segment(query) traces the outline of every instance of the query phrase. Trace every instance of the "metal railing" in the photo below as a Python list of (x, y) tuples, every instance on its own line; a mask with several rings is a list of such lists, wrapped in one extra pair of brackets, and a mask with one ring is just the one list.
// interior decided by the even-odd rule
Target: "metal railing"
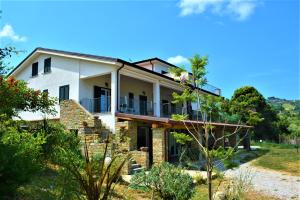
[(221, 89), (209, 84), (205, 84), (202, 88), (204, 90), (208, 91), (217, 95), (221, 95)]
[(153, 116), (154, 114), (154, 103), (151, 101), (145, 101), (137, 99), (129, 99), (128, 97), (124, 96), (125, 97), (120, 97), (119, 110), (119, 112), (131, 114), (140, 115), (146, 115)]
[(80, 100), (80, 104), (87, 110), (92, 113), (106, 113), (111, 112), (111, 97), (109, 96), (101, 96), (103, 97), (95, 98), (84, 98)]
[(200, 111), (189, 109), (186, 107), (181, 106), (170, 103), (163, 103), (165, 104), (161, 104), (160, 113), (161, 117), (165, 117), (170, 118), (175, 114), (181, 114), (179, 115), (187, 114), (189, 120), (196, 120), (200, 121), (202, 120), (202, 116), (200, 112)]

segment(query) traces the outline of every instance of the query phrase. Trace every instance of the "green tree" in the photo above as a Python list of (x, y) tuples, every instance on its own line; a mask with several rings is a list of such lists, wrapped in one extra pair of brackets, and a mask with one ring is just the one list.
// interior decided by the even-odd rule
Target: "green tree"
[(286, 132), (282, 132), (282, 135), (286, 135), (291, 137), (294, 139), (295, 143), (295, 147), (297, 148), (297, 153), (299, 148), (299, 143), (298, 143), (300, 136), (300, 113), (296, 108), (296, 106), (289, 103), (283, 103), (282, 106), (283, 110), (278, 114), (280, 125), (284, 127), (284, 131)]
[(21, 51), (17, 51), (14, 47), (3, 47), (5, 48), (0, 48), (0, 76), (3, 75), (7, 74), (8, 72), (8, 71), (12, 68), (8, 66), (9, 64), (9, 62), (7, 62), (7, 58), (10, 58), (13, 54), (17, 54)]
[(0, 196), (10, 196), (15, 194), (16, 188), (29, 180), (31, 176), (39, 172), (42, 168), (42, 146), (45, 142), (45, 136), (41, 133), (37, 133), (34, 135), (27, 131), (21, 128), (21, 122), (13, 120), (4, 115), (0, 115), (0, 164)]
[(35, 90), (27, 87), (27, 84), (23, 81), (16, 80), (15, 78), (11, 77), (6, 78), (0, 76), (0, 105), (6, 105), (0, 107), (0, 114), (5, 114), (9, 117), (17, 116), (19, 111), (29, 111), (34, 112), (39, 111), (43, 113), (55, 114), (54, 105), (57, 99), (49, 97), (47, 93), (40, 92), (39, 90)]
[(231, 105), (231, 111), (240, 115), (241, 117), (241, 121), (250, 125), (254, 125), (254, 135), (255, 139), (261, 139), (278, 140), (278, 131), (275, 124), (277, 119), (275, 111), (271, 107), (266, 101), (266, 100), (254, 87), (250, 86), (246, 86), (240, 88), (235, 91), (230, 101)]
[[(237, 116), (234, 116), (229, 112), (224, 111), (229, 110), (228, 101), (216, 96), (203, 94), (202, 89), (207, 82), (206, 75), (206, 66), (208, 63), (208, 57), (201, 57), (197, 55), (190, 59), (191, 67), (191, 73), (182, 68), (172, 68), (170, 71), (175, 80), (179, 81), (183, 91), (180, 93), (173, 93), (173, 103), (183, 103), (190, 102), (195, 103), (198, 109), (196, 112), (196, 118), (197, 124), (186, 120), (190, 117), (188, 113), (183, 110), (182, 114), (171, 116), (175, 120), (180, 121), (184, 124), (187, 131), (197, 143), (201, 153), (206, 160), (206, 165), (209, 199), (211, 200), (213, 192), (212, 189), (212, 172), (214, 168), (214, 163), (215, 159), (225, 159), (231, 156), (233, 152), (233, 148), (226, 151), (222, 148), (215, 148), (217, 143), (225, 138), (238, 133), (242, 126), (237, 126), (236, 129), (229, 133), (223, 131), (223, 135), (216, 139), (215, 134), (216, 127), (213, 124), (214, 120), (221, 120), (228, 121), (232, 120)], [(258, 118), (255, 112), (251, 112), (252, 116), (246, 116), (254, 122)], [(247, 115), (251, 115), (249, 111)]]
[(52, 113), (53, 111), (54, 100), (50, 98), (45, 94), (35, 90), (28, 88), (24, 81), (18, 81), (11, 77), (8, 78), (3, 76), (7, 69), (5, 59), (10, 57), (15, 51), (13, 48), (5, 48), (0, 50), (0, 121), (0, 164), (1, 162), (0, 171), (0, 194), (5, 196), (12, 197), (15, 193), (16, 188), (30, 179), (33, 174), (37, 173), (42, 166), (42, 161), (41, 157), (43, 152), (42, 147), (45, 142), (45, 137), (43, 132), (36, 132), (32, 133), (21, 127), (27, 123), (21, 120), (17, 121), (12, 120), (12, 116), (18, 116), (18, 111), (40, 111), (46, 113)]

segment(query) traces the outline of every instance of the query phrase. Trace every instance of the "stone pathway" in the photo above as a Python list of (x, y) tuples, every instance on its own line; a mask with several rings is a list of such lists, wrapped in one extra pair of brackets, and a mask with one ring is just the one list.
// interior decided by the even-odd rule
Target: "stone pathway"
[(293, 199), (294, 200), (300, 200), (300, 177), (293, 176), (287, 175), (283, 173), (264, 169), (256, 167), (251, 165), (251, 162), (249, 162), (238, 166), (240, 167), (230, 170), (225, 171), (225, 177), (236, 177), (243, 173), (251, 173), (252, 183), (254, 190), (285, 200)]

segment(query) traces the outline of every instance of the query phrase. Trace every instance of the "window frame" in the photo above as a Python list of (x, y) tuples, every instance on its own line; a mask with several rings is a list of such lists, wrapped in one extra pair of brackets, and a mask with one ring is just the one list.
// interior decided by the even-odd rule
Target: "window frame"
[(36, 63), (32, 63), (32, 68), (31, 77), (35, 77), (39, 75), (38, 74), (39, 68), (38, 70), (39, 66), (38, 68), (38, 62), (34, 62)]
[(51, 57), (44, 59), (44, 74), (51, 73)]
[[(68, 100), (70, 96), (70, 86), (69, 84), (67, 85), (59, 86), (59, 102), (63, 101), (64, 100)], [(60, 92), (63, 91), (63, 93)], [(67, 93), (66, 91), (67, 88)]]

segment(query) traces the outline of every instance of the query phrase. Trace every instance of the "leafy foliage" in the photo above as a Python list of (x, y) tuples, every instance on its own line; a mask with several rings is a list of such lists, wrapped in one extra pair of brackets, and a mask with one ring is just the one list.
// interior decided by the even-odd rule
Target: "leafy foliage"
[(275, 128), (274, 123), (277, 119), (276, 114), (269, 104), (267, 104), (266, 99), (253, 87), (249, 86), (245, 86), (240, 88), (235, 91), (231, 99), (231, 106), (230, 111), (237, 113), (241, 116), (241, 121), (254, 126), (254, 139), (267, 139), (274, 140), (278, 139), (278, 132)]
[(12, 55), (13, 54), (17, 54), (21, 51), (17, 51), (14, 47), (7, 46), (9, 47), (0, 48), (0, 76), (3, 75), (7, 74), (7, 73), (11, 68), (12, 67), (8, 67), (9, 63), (5, 62), (5, 60), (8, 56), (9, 59)]
[(56, 112), (53, 107), (55, 102), (55, 99), (48, 97), (47, 93), (43, 93), (27, 87), (26, 83), (23, 81), (16, 80), (12, 77), (6, 78), (0, 76), (0, 105), (6, 105), (0, 107), (0, 114), (5, 114), (8, 116), (18, 116), (17, 111), (29, 111), (34, 112), (39, 111), (43, 113), (48, 113), (52, 114)]
[(141, 187), (145, 187), (151, 190), (153, 189), (156, 194), (162, 199), (167, 200), (187, 200), (191, 198), (194, 192), (193, 180), (188, 174), (184, 174), (181, 168), (178, 168), (168, 163), (163, 163), (157, 166), (153, 166), (149, 172), (147, 173), (144, 171), (138, 173), (133, 176), (131, 186), (135, 188)]
[(105, 144), (103, 153), (97, 156), (90, 156), (87, 145), (86, 143), (84, 148), (85, 155), (83, 160), (81, 155), (73, 151), (68, 148), (60, 147), (56, 147), (54, 159), (55, 163), (60, 166), (60, 172), (61, 176), (67, 179), (71, 179), (74, 185), (78, 185), (78, 188), (75, 187), (73, 192), (77, 194), (76, 196), (80, 196), (84, 195), (88, 200), (108, 199), (110, 194), (111, 194), (112, 186), (117, 179), (119, 178), (121, 170), (129, 158), (128, 152), (118, 151), (115, 149), (110, 152), (110, 156), (108, 151), (116, 146), (115, 144), (107, 140)]
[(21, 129), (19, 122), (14, 121), (10, 119), (4, 115), (0, 115), (0, 161), (1, 164), (0, 169), (0, 194), (7, 195), (14, 194), (15, 189), (20, 185), (24, 183), (29, 180), (32, 175), (36, 173), (42, 169), (42, 145), (46, 142), (43, 133), (37, 133), (34, 135), (30, 133), (25, 130)]
[[(175, 120), (183, 122), (186, 128), (196, 141), (202, 154), (206, 160), (206, 165), (209, 199), (212, 199), (212, 173), (215, 164), (215, 160), (229, 157), (234, 151), (230, 149), (226, 150), (222, 148), (216, 149), (216, 145), (220, 140), (238, 133), (239, 126), (229, 134), (225, 134), (225, 128), (223, 128), (222, 135), (217, 138), (216, 129), (214, 122), (219, 121), (227, 122), (232, 121), (236, 121), (241, 122), (241, 117), (245, 123), (254, 123), (255, 121), (260, 119), (253, 108), (249, 105), (246, 105), (242, 102), (238, 101), (233, 101), (236, 106), (232, 109), (232, 103), (229, 101), (220, 97), (203, 93), (202, 88), (207, 83), (206, 74), (206, 66), (208, 62), (207, 56), (201, 57), (197, 55), (190, 59), (191, 67), (191, 74), (184, 70), (172, 70), (170, 71), (175, 80), (180, 80), (180, 84), (183, 90), (181, 93), (173, 93), (173, 103), (183, 103), (188, 104), (195, 103), (197, 108), (196, 112), (197, 118), (196, 116), (197, 121), (202, 121), (199, 123), (195, 123), (184, 120), (188, 117), (190, 117), (190, 113), (188, 112), (181, 115), (174, 115), (171, 117)], [(242, 109), (241, 106), (245, 106)], [(180, 77), (175, 78), (180, 75)], [(248, 132), (245, 134), (247, 136)]]

